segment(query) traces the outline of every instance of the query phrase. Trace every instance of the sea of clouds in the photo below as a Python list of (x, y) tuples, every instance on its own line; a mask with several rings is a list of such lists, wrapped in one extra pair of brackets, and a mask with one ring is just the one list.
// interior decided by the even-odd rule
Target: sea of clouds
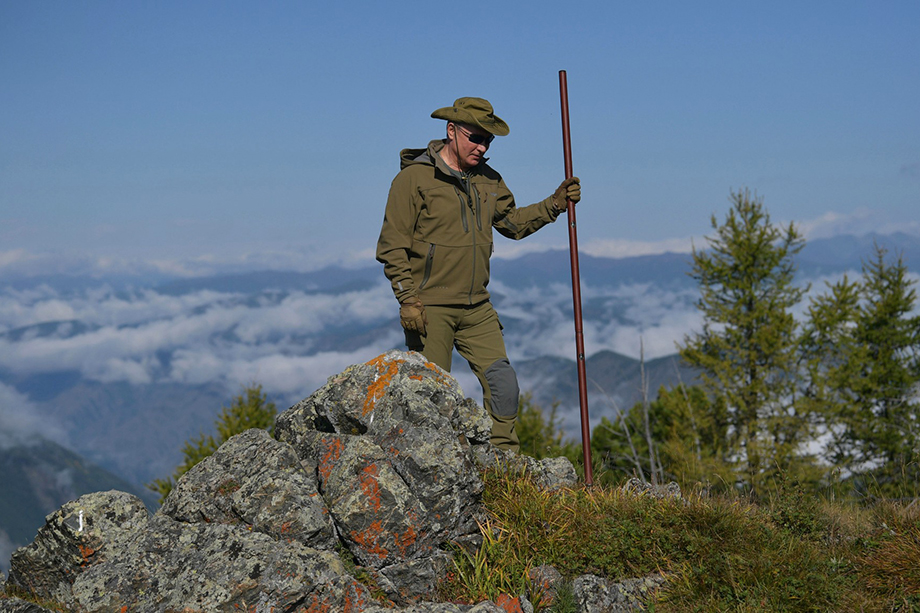
[[(0, 253), (0, 279), (15, 281), (0, 284), (0, 424), (6, 441), (31, 436), (40, 425), (50, 433), (21, 382), (37, 375), (69, 372), (97, 382), (222, 384), (230, 396), (247, 383), (258, 382), (271, 396), (295, 402), (321, 387), (329, 376), (390, 349), (404, 347), (394, 298), (380, 270), (379, 281), (346, 293), (320, 293), (286, 289), (249, 293), (191, 289), (182, 293), (158, 290), (156, 282), (262, 267), (285, 269), (286, 258), (278, 255), (246, 256), (235, 262), (208, 262), (207, 258), (180, 264), (95, 262), (77, 258), (68, 263), (18, 252)], [(673, 354), (684, 337), (702, 327), (696, 287), (649, 282), (598, 287), (582, 284), (585, 347), (588, 356), (607, 349), (630, 357), (651, 359)], [(575, 357), (571, 286), (560, 283), (511, 288), (496, 278), (489, 287), (505, 329), (507, 346), (512, 362), (546, 356)], [(694, 241), (680, 240), (653, 244), (595, 244), (588, 247), (597, 255), (689, 251)], [(455, 375), (468, 395), (478, 396), (478, 383), (455, 355)], [(51, 275), (70, 271), (90, 280), (76, 287), (55, 282)], [(831, 216), (808, 225), (813, 234), (852, 220)], [(842, 272), (800, 283), (810, 282), (811, 292), (823, 292)], [(796, 312), (803, 317), (806, 302)]]

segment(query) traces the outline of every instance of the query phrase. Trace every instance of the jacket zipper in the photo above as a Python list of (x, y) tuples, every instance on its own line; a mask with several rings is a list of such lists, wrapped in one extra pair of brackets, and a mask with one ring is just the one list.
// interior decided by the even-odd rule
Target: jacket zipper
[[(476, 231), (471, 232), (472, 242), (472, 258), (471, 279), (470, 290), (468, 296), (468, 300), (469, 304), (472, 304), (472, 295), (475, 288), (477, 251), (476, 246)], [(471, 195), (467, 193), (468, 204), (472, 213), (473, 205)], [(479, 211), (477, 206), (476, 217), (476, 221), (479, 228), (481, 231), (481, 222), (478, 215)], [(470, 190), (473, 190), (472, 186), (470, 186)]]
[(423, 278), (421, 283), (418, 289), (423, 289), (426, 285), (429, 280), (431, 273), (433, 265), (433, 259), (436, 245), (432, 243), (429, 248), (428, 253), (426, 259)]
[(460, 214), (462, 222), (462, 226), (465, 233), (469, 233), (469, 227), (466, 210), (467, 205), (464, 201), (461, 193), (459, 189), (455, 187), (455, 191), (457, 195), (460, 208)]
[[(481, 217), (481, 213), (477, 191), (475, 210), (471, 194), (469, 193), (475, 188), (468, 182), (466, 194), (467, 198), (465, 204), (459, 189), (455, 185), (455, 190), (457, 194), (461, 209), (461, 216), (464, 232), (469, 232), (469, 227), (466, 214), (466, 208), (469, 207), (471, 214), (475, 216), (478, 229), (482, 230)], [(476, 232), (471, 232), (472, 244), (472, 259), (470, 288), (468, 294), (468, 303), (472, 305), (472, 297), (475, 287), (476, 259), (477, 261), (476, 244)]]

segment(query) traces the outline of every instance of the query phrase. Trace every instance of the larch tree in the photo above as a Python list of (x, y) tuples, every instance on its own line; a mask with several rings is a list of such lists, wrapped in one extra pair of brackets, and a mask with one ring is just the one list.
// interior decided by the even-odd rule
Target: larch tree
[(727, 441), (724, 447), (725, 461), (736, 467), (737, 484), (760, 490), (777, 470), (803, 477), (811, 463), (802, 451), (812, 431), (812, 422), (796, 404), (797, 348), (797, 324), (791, 311), (808, 289), (794, 286), (795, 267), (794, 256), (804, 247), (804, 241), (793, 224), (781, 228), (773, 225), (762, 201), (745, 190), (731, 195), (732, 206), (723, 223), (712, 217), (713, 236), (707, 238), (707, 250), (694, 250), (691, 276), (700, 284), (698, 307), (703, 315), (702, 331), (685, 337), (679, 353), (687, 363), (701, 370), (701, 384), (711, 397), (723, 403), (728, 413)]

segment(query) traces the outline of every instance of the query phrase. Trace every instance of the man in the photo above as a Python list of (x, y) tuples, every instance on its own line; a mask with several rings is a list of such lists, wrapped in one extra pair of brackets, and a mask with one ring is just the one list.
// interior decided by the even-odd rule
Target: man
[(488, 297), (489, 260), (493, 250), (492, 227), (507, 238), (522, 239), (555, 220), (566, 208), (566, 201), (579, 202), (580, 186), (577, 177), (562, 182), (553, 195), (540, 202), (519, 209), (499, 173), (486, 164), (485, 154), (495, 136), (508, 135), (508, 125), (494, 114), (491, 104), (482, 98), (458, 98), (452, 106), (434, 110), (431, 117), (446, 120), (446, 139), (432, 141), (426, 149), (404, 149), (400, 154), (401, 170), (391, 185), (376, 254), (400, 304), (400, 317), (409, 350), (421, 352), (428, 360), (450, 372), (453, 347), (467, 360), (483, 387), (483, 404), (493, 419), (492, 444), (518, 452), (519, 442), (515, 428), (519, 391), (516, 375), (508, 360), (499, 319)]

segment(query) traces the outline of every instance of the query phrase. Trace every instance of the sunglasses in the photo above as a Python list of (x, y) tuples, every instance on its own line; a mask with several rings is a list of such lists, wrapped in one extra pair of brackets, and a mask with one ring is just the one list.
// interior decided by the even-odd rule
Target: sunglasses
[(495, 136), (491, 134), (486, 135), (476, 134), (466, 130), (457, 124), (454, 124), (455, 128), (465, 135), (470, 143), (477, 145), (485, 145), (487, 146), (494, 140)]

